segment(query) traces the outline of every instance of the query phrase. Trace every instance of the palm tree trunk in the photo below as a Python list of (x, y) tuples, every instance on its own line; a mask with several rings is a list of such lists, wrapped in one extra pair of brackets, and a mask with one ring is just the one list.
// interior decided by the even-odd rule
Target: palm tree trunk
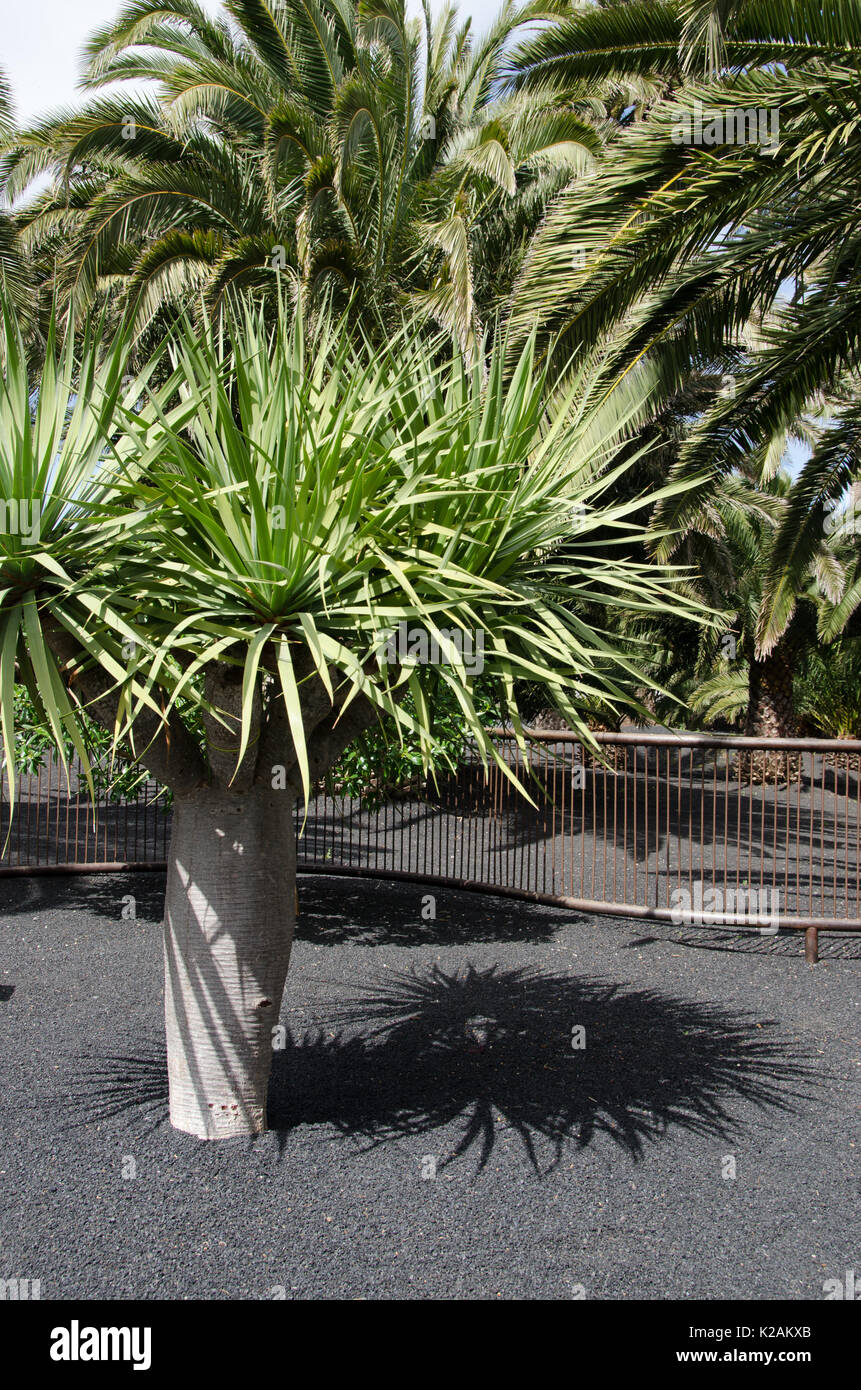
[(763, 661), (750, 660), (749, 700), (745, 733), (749, 736), (763, 738), (798, 737), (799, 728), (793, 699), (793, 670), (789, 652), (779, 644)]
[[(747, 736), (763, 739), (799, 737), (799, 725), (794, 705), (793, 686), (793, 672), (790, 651), (780, 643), (764, 660), (750, 659), (749, 698), (745, 730)], [(800, 768), (800, 755), (788, 750), (747, 750), (737, 759), (740, 777), (762, 784), (798, 777)]]
[(171, 1123), (179, 1129), (207, 1139), (252, 1134), (265, 1130), (273, 1028), (277, 1024), (289, 961), (295, 920), (296, 855), (292, 797), (261, 785), (239, 794), (208, 788), (175, 800), (164, 924), (165, 1004)]

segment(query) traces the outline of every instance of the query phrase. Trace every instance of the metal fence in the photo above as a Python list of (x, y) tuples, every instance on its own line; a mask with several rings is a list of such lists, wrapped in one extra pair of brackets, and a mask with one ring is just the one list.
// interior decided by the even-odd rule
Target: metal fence
[[(406, 879), (525, 897), (580, 910), (768, 932), (789, 928), (805, 930), (807, 958), (816, 960), (819, 929), (861, 932), (861, 749), (854, 742), (823, 740), (758, 740), (690, 734), (646, 733), (599, 734), (597, 756), (567, 732), (532, 733), (525, 758), (510, 734), (498, 729), (494, 736), (501, 759), (530, 791), (531, 805), (499, 767), (491, 762), (487, 773), (473, 751), (454, 774), (415, 782), (379, 807), (364, 798), (316, 793), (299, 844), (300, 869)], [(142, 784), (134, 800), (112, 801), (105, 792), (93, 807), (75, 775), (68, 790), (61, 769), (47, 762), (38, 773), (19, 778), (17, 811), (0, 862), (0, 873), (164, 867), (169, 839), (171, 813), (154, 783)], [(0, 826), (5, 841), (9, 821), (8, 786), (0, 786)]]

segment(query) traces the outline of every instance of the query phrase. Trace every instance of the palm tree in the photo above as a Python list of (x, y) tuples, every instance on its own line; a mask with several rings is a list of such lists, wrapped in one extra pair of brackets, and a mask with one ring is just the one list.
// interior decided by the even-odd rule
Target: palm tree
[[(718, 651), (710, 643), (711, 670), (707, 678), (692, 692), (691, 707), (714, 718), (742, 714), (744, 734), (759, 738), (794, 737), (801, 733), (792, 695), (794, 668), (800, 648), (812, 639), (816, 630), (807, 603), (797, 604), (794, 619), (778, 644), (766, 655), (758, 651), (756, 644), (772, 547), (790, 486), (789, 476), (782, 474), (761, 488), (751, 476), (738, 490), (725, 487), (690, 525), (687, 546), (695, 552), (705, 540), (708, 546), (700, 567), (715, 587), (707, 556), (716, 546), (723, 550), (724, 600), (731, 625), (721, 637)], [(832, 578), (824, 546), (814, 580), (826, 583)]]
[(672, 558), (686, 569), (693, 592), (710, 609), (723, 611), (723, 622), (696, 629), (670, 618), (627, 620), (619, 631), (647, 639), (655, 654), (650, 670), (673, 697), (658, 704), (661, 717), (672, 716), (674, 699), (707, 723), (740, 723), (742, 732), (755, 738), (796, 737), (802, 730), (793, 688), (800, 660), (837, 639), (847, 626), (858, 600), (845, 602), (857, 564), (857, 540), (846, 533), (849, 523), (836, 516), (829, 535), (820, 542), (797, 594), (793, 612), (780, 641), (765, 654), (757, 643), (768, 601), (773, 548), (781, 530), (792, 495), (792, 479), (783, 471), (763, 483), (753, 460), (729, 478), (713, 496), (700, 497), (691, 510), (684, 534), (676, 538)]
[[(696, 371), (731, 373), (734, 389), (716, 397), (680, 453), (676, 476), (697, 476), (714, 490), (754, 448), (765, 462), (798, 419), (825, 411), (830, 416), (790, 496), (774, 546), (757, 646), (763, 654), (775, 648), (792, 617), (797, 592), (822, 540), (824, 518), (858, 472), (861, 408), (857, 376), (861, 360), (861, 158), (858, 139), (861, 14), (860, 0), (645, 0), (632, 4), (615, 2), (576, 12), (523, 44), (512, 59), (511, 85), (519, 92), (554, 80), (563, 92), (588, 80), (612, 83), (646, 118), (620, 127), (609, 156), (590, 178), (559, 193), (531, 246), (512, 299), (513, 347), (540, 314), (546, 338), (562, 356), (597, 343), (606, 347), (607, 372), (634, 371), (647, 359), (668, 392)], [(694, 495), (678, 494), (655, 518), (674, 531)], [(757, 120), (755, 139), (746, 113), (765, 115), (765, 140)], [(573, 250), (581, 268), (571, 275)]]
[[(0, 285), (14, 302), (17, 310), (27, 324), (32, 327), (30, 287), (26, 266), (17, 243), (17, 221), (10, 208), (0, 198)], [(14, 128), (12, 100), (10, 87), (4, 75), (0, 71), (0, 150), (12, 139)], [(0, 190), (4, 189), (4, 162), (0, 158)]]
[(502, 63), (511, 34), (546, 6), (506, 0), (495, 22), (479, 41), (449, 4), (434, 18), (425, 0), (422, 21), (408, 19), (404, 0), (231, 0), (214, 19), (191, 0), (137, 0), (89, 41), (84, 84), (96, 93), (107, 84), (137, 83), (128, 93), (115, 86), (79, 110), (50, 117), (19, 137), (10, 166), (9, 187), (23, 192), (36, 173), (53, 172), (52, 186), (33, 201), (26, 237), (36, 250), (57, 252), (57, 282), (76, 314), (102, 294), (118, 294), (123, 308), (136, 299), (141, 324), (201, 296), (213, 309), (228, 288), (254, 288), (275, 297), (279, 271), (305, 305), (314, 306), (323, 291), (388, 316), (405, 297), (454, 334), (462, 350), (470, 351), (513, 272), (523, 243), (553, 192), (589, 164), (602, 145), (589, 100), (559, 105), (553, 94), (499, 98)]
[[(798, 677), (800, 712), (813, 733), (821, 737), (837, 739), (858, 739), (861, 735), (861, 638), (856, 631), (853, 635), (847, 635), (825, 648), (814, 647), (806, 652)], [(835, 756), (835, 767), (849, 768), (852, 754)]]
[[(483, 677), (496, 683), (501, 709), (521, 738), (514, 684), (523, 678), (544, 683), (555, 706), (588, 741), (581, 708), (597, 695), (619, 704), (640, 681), (636, 667), (587, 616), (597, 605), (700, 610), (677, 596), (674, 571), (615, 558), (603, 539), (613, 528), (625, 544), (647, 499), (607, 508), (603, 455), (613, 447), (605, 399), (598, 443), (588, 381), (576, 382), (557, 410), (548, 410), (547, 375), (534, 368), (534, 344), (528, 344), (510, 381), (503, 379), (504, 341), (470, 367), (407, 322), (383, 350), (371, 348), (348, 319), (323, 320), (312, 343), (282, 303), (275, 328), (247, 301), (215, 325), (181, 326), (132, 380), (127, 379), (129, 333), (107, 343), (97, 322), (78, 347), (71, 332), (58, 350), (52, 327), (38, 384), (28, 376), (24, 344), (9, 306), (3, 312), (5, 373), (0, 391), (0, 485), (3, 588), (0, 592), (0, 713), (6, 761), (14, 774), (15, 680), (23, 684), (62, 753), (69, 738), (86, 766), (82, 713), (108, 730), (115, 748), (173, 791), (174, 804), (165, 916), (166, 1008), (172, 1120), (178, 1127), (209, 1138), (264, 1129), (272, 1034), (284, 986), (294, 922), (294, 806), (351, 742), (385, 714), (418, 738), (427, 762), (435, 756), (428, 671), (453, 694), (485, 765), (492, 758), (511, 776), (489, 739), (472, 699), (477, 665), (465, 661), (465, 636), (482, 647)], [(389, 643), (406, 626), (409, 649)]]

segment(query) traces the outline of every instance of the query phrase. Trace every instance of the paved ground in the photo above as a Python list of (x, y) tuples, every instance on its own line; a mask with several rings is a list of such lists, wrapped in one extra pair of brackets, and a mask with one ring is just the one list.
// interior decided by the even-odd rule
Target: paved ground
[[(296, 1298), (572, 1298), (661, 1298), (821, 1299), (823, 1281), (861, 1268), (859, 1099), (861, 960), (844, 946), (807, 968), (799, 939), (743, 938), (581, 917), (559, 910), (452, 892), (436, 892), (436, 920), (422, 920), (424, 888), (323, 877), (301, 880), (302, 924), (282, 1018), (289, 1035), (275, 1065), (271, 1133), (256, 1140), (204, 1145), (166, 1125), (159, 951), (162, 876), (0, 879), (0, 1033), (3, 1115), (0, 1131), (0, 1277), (40, 1278), (43, 1297)], [(123, 898), (136, 898), (137, 920), (122, 920)]]

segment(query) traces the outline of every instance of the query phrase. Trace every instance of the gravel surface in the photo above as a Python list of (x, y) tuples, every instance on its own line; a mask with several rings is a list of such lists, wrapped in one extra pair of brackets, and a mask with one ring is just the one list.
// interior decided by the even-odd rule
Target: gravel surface
[[(859, 955), (858, 945), (823, 937), (821, 964), (805, 966), (800, 939), (700, 932), (582, 916), (547, 907), (437, 889), (433, 921), (425, 887), (322, 876), (302, 877), (300, 930), (282, 1015), (286, 1045), (275, 1057), (270, 1134), (208, 1145), (172, 1130), (166, 1120), (159, 926), (163, 876), (0, 879), (0, 1033), (3, 1115), (0, 1131), (0, 1277), (40, 1279), (42, 1298), (650, 1298), (823, 1299), (822, 1282), (861, 1268), (859, 1220)], [(136, 920), (121, 917), (127, 896), (135, 898)]]

